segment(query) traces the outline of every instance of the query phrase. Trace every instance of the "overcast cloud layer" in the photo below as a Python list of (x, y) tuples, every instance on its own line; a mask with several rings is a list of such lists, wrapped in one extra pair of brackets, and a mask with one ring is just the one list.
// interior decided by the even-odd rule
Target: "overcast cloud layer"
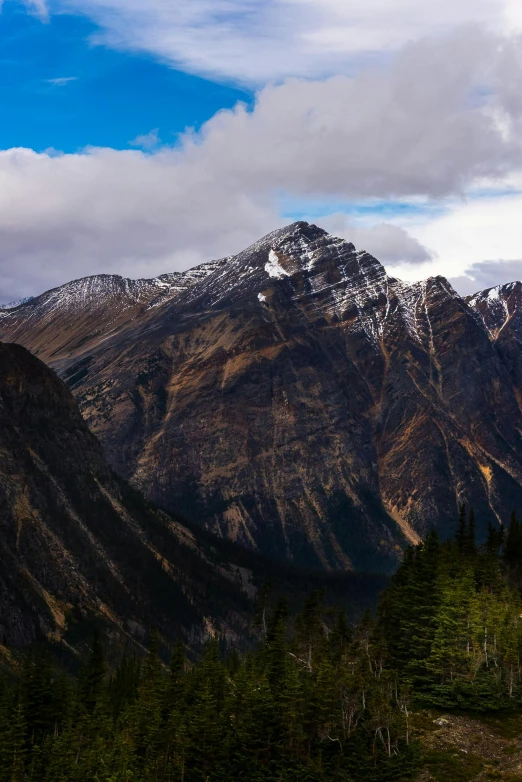
[[(61, 156), (20, 149), (0, 152), (0, 302), (35, 293), (75, 277), (101, 272), (116, 272), (131, 276), (150, 276), (235, 252), (286, 221), (280, 214), (279, 203), (332, 204), (332, 214), (316, 222), (376, 254), (383, 262), (413, 277), (450, 265), (452, 276), (460, 276), (478, 260), (521, 257), (522, 239), (502, 254), (485, 246), (480, 256), (447, 257), (453, 250), (451, 217), (466, 215), (470, 232), (482, 219), (485, 201), (475, 204), (473, 192), (478, 187), (500, 188), (522, 170), (522, 39), (505, 33), (510, 18), (506, 4), (496, 0), (445, 1), (427, 6), (408, 0), (371, 0), (354, 16), (355, 5), (339, 0), (280, 0), (265, 5), (253, 0), (182, 0), (175, 6), (168, 0), (151, 0), (146, 5), (136, 0), (68, 0), (69, 6), (91, 13), (119, 45), (149, 49), (196, 71), (237, 78), (242, 67), (245, 79), (277, 78), (291, 71), (314, 76), (334, 68), (367, 52), (389, 52), (386, 61), (370, 62), (354, 76), (343, 74), (315, 80), (294, 78), (259, 89), (254, 110), (241, 106), (217, 114), (195, 135), (186, 134), (174, 148), (158, 147), (156, 130), (136, 141), (149, 151), (97, 149)], [(334, 204), (398, 198), (425, 205), (424, 222), (373, 217), (373, 222), (348, 220)], [(441, 33), (472, 16), (490, 28), (465, 27), (449, 34)], [(430, 27), (442, 34), (394, 49)], [(430, 203), (448, 203), (448, 213), (430, 218)], [(285, 27), (280, 24), (289, 15), (300, 23)], [(462, 200), (470, 194), (475, 213)], [(50, 10), (66, 8), (60, 0)], [(286, 48), (279, 43), (285, 32)], [(503, 26), (504, 35), (492, 30)]]

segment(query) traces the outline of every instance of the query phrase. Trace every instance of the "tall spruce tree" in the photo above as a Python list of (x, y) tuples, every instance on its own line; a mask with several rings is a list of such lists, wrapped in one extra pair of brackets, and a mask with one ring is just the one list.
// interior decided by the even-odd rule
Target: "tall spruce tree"
[(469, 516), (467, 528), (467, 532), (465, 540), (464, 549), (465, 553), (469, 556), (473, 556), (477, 554), (476, 532), (476, 528), (474, 508), (470, 507)]
[(92, 713), (97, 705), (102, 693), (104, 679), (107, 671), (104, 652), (99, 633), (97, 630), (93, 636), (90, 650), (87, 662), (80, 673), (79, 682), (79, 700), (81, 705), (87, 712)]
[(468, 538), (468, 534), (467, 521), (466, 516), (467, 516), (465, 503), (459, 506), (459, 512), (458, 527), (456, 535), (456, 540), (458, 547), (459, 551), (461, 554), (465, 551)]
[(511, 517), (511, 522), (506, 537), (504, 549), (504, 558), (507, 564), (514, 568), (522, 565), (522, 527), (519, 522), (515, 511), (513, 511)]

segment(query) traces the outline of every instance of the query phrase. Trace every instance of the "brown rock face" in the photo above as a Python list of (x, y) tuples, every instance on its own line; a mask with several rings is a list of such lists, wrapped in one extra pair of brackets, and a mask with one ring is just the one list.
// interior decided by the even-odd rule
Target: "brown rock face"
[(140, 643), (146, 628), (155, 624), (169, 640), (179, 633), (195, 644), (214, 628), (231, 635), (242, 633), (250, 620), (252, 588), (247, 571), (225, 562), (211, 547), (165, 513), (155, 510), (113, 473), (104, 460), (101, 447), (87, 428), (67, 387), (54, 373), (21, 346), (0, 344), (0, 644), (20, 646), (45, 636), (71, 644), (78, 642), (78, 627), (87, 616), (110, 628), (111, 637)]
[[(159, 299), (129, 300), (132, 284), (150, 292), (158, 281), (125, 282), (117, 278), (88, 278), (68, 285), (0, 315), (0, 337), (21, 342), (57, 369), (74, 390), (86, 421), (102, 441), (112, 466), (166, 508), (180, 511), (221, 535), (266, 554), (305, 565), (327, 568), (391, 569), (407, 540), (415, 541), (435, 525), (444, 536), (453, 532), (458, 502), (474, 505), (480, 532), (490, 522), (505, 521), (511, 509), (522, 505), (522, 422), (516, 315), (498, 333), (486, 323), (477, 302), (463, 300), (442, 277), (409, 286), (388, 276), (377, 259), (307, 223), (298, 223), (273, 233), (239, 255), (184, 273)], [(518, 314), (518, 300), (506, 305)]]

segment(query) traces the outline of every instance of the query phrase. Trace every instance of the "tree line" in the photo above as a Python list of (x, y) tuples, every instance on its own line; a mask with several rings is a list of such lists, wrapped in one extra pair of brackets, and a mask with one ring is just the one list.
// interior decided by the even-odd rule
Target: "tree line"
[(381, 600), (376, 617), (366, 614), (356, 626), (350, 626), (343, 613), (324, 605), (322, 593), (312, 593), (299, 616), (291, 617), (284, 600), (272, 601), (269, 588), (260, 591), (257, 618), (260, 640), (257, 648), (245, 654), (223, 648), (218, 639), (209, 640), (200, 660), (188, 661), (181, 641), (174, 646), (168, 666), (160, 658), (158, 635), (151, 633), (148, 655), (142, 659), (125, 654), (117, 665), (108, 667), (101, 638), (94, 636), (88, 658), (76, 679), (58, 670), (45, 648), (27, 652), (17, 676), (0, 679), (0, 782), (236, 782), (327, 782), (376, 782), (408, 779), (421, 763), (421, 750), (411, 731), (411, 710), (421, 704), (486, 711), (519, 708), (522, 698), (522, 600), (522, 527), (514, 516), (508, 530), (490, 528), (485, 545), (476, 545), (473, 514), (462, 509), (455, 540), (440, 542), (434, 531), (420, 545), (410, 548)]

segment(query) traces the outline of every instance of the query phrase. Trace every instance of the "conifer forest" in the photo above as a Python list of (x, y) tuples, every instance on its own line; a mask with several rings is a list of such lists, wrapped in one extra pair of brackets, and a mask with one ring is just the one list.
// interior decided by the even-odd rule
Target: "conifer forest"
[(166, 660), (158, 633), (150, 629), (146, 656), (122, 653), (116, 663), (108, 661), (103, 639), (94, 632), (88, 656), (75, 676), (63, 668), (47, 647), (32, 647), (0, 681), (0, 782), (272, 782), (375, 782), (411, 779), (423, 762), (423, 747), (412, 727), (412, 715), (419, 709), (463, 710), (479, 714), (506, 714), (520, 709), (522, 698), (522, 526), (514, 515), (507, 530), (490, 528), (486, 543), (477, 547), (473, 514), (462, 508), (456, 538), (442, 543), (435, 532), (409, 550), (372, 616), (368, 611), (354, 627), (341, 611), (325, 604), (321, 592), (310, 593), (297, 617), (290, 614), (286, 601), (272, 598), (270, 584), (259, 593), (256, 617), (252, 618), (259, 640), (256, 647), (242, 655), (218, 638), (208, 641), (203, 653), (195, 660), (179, 640)]

